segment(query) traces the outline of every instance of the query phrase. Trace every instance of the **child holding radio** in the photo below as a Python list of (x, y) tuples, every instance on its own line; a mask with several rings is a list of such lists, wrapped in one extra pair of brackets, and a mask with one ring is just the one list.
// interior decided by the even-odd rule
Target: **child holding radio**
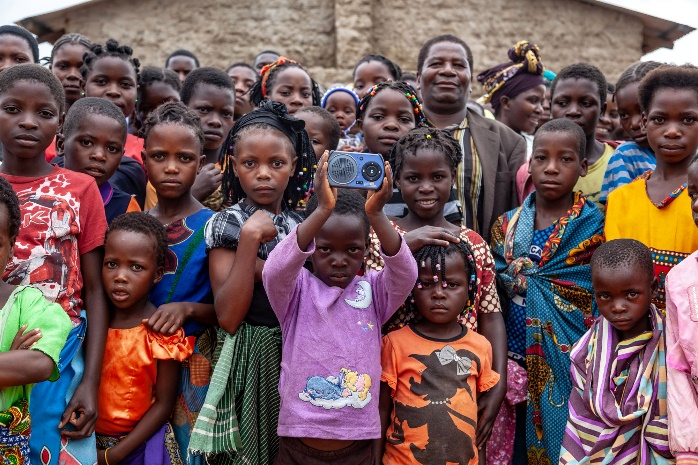
[[(372, 465), (379, 462), (373, 440), (380, 438), (379, 396), (381, 327), (407, 298), (417, 277), (417, 267), (405, 242), (383, 213), (383, 208), (392, 193), (392, 175), (388, 164), (384, 164), (386, 176), (379, 190), (369, 190), (366, 201), (358, 191), (331, 189), (328, 179), (328, 153), (320, 161), (314, 183), (316, 195), (309, 201), (306, 220), (290, 232), (270, 254), (262, 273), (263, 282), (272, 307), (281, 324), (282, 338), (281, 380), (278, 386), (282, 401), (279, 417), (279, 454), (275, 463), (281, 465), (305, 463), (352, 464)], [(385, 268), (379, 272), (370, 271), (359, 277), (371, 227), (381, 241)], [(303, 267), (309, 257), (315, 273)]]

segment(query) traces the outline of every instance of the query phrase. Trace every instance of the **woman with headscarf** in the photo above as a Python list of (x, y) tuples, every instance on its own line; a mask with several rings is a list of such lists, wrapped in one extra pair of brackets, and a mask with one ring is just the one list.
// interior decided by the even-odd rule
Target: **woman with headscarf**
[(545, 96), (545, 88), (543, 74), (544, 68), (541, 62), (539, 48), (534, 44), (524, 41), (520, 41), (507, 52), (510, 61), (495, 66), (479, 74), (477, 79), (484, 87), (486, 93), (483, 99), (485, 103), (490, 103), (494, 111), (495, 118), (526, 138), (529, 155), (532, 148), (532, 135), (538, 124), (543, 112), (543, 103)]

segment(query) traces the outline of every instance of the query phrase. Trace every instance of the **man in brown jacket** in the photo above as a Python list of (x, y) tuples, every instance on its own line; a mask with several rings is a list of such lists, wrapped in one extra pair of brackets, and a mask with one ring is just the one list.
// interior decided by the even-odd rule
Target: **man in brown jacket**
[(526, 160), (526, 146), (524, 138), (499, 122), (485, 118), (467, 109), (466, 105), (470, 92), (473, 61), (472, 52), (465, 42), (453, 35), (441, 35), (428, 40), (420, 49), (418, 60), (418, 79), (422, 94), (424, 111), (430, 123), (436, 127), (453, 129), (455, 138), (460, 142), (464, 157), (457, 173), (456, 188), (465, 219), (464, 224), (477, 232), (489, 243), (491, 226), (500, 215), (518, 206), (515, 184), (515, 176), (518, 169)]

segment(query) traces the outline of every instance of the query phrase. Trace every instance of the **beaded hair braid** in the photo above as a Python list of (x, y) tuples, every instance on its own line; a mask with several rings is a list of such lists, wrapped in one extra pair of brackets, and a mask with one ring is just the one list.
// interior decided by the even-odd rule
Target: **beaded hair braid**
[[(469, 273), (468, 286), (468, 301), (465, 309), (469, 309), (474, 305), (477, 286), (476, 266), (474, 255), (471, 249), (464, 240), (457, 243), (452, 243), (447, 247), (428, 245), (421, 248), (414, 255), (418, 265), (422, 269), (426, 268), (426, 260), (430, 260), (434, 283), (441, 281), (443, 288), (447, 287), (445, 261), (446, 257), (455, 253), (460, 253), (467, 265), (467, 272)], [(422, 283), (418, 280), (417, 287), (421, 289)]]
[[(279, 59), (263, 67), (257, 80), (249, 91), (250, 97), (250, 102), (256, 106), (268, 97), (273, 86), (274, 80), (279, 71), (292, 67), (296, 67), (307, 72), (298, 62), (282, 56)], [(320, 106), (321, 99), (321, 95), (319, 87), (315, 80), (308, 74), (311, 81), (313, 106)]]
[(80, 70), (84, 81), (87, 77), (87, 74), (98, 59), (106, 57), (116, 57), (124, 60), (131, 64), (134, 69), (136, 76), (136, 82), (139, 82), (140, 72), (140, 59), (133, 57), (133, 49), (126, 45), (119, 45), (119, 42), (114, 39), (108, 39), (105, 45), (97, 44), (93, 44), (89, 52), (86, 52), (83, 59), (84, 63)]
[(394, 179), (398, 179), (403, 168), (405, 159), (407, 155), (414, 155), (418, 149), (429, 149), (443, 153), (451, 171), (456, 170), (463, 157), (460, 145), (452, 136), (449, 132), (435, 128), (424, 127), (420, 128), (415, 128), (401, 138), (391, 149), (387, 156), (387, 159), (391, 165), (394, 175)]
[[(246, 197), (238, 178), (234, 173), (230, 159), (235, 153), (235, 146), (245, 134), (254, 131), (280, 130), (263, 121), (247, 123), (244, 118), (253, 118), (256, 111), (265, 110), (271, 113), (270, 117), (276, 118), (278, 123), (290, 128), (295, 132), (295, 143), (289, 137), (288, 141), (297, 157), (296, 166), (296, 172), (290, 179), (283, 196), (283, 204), (290, 209), (304, 208), (305, 204), (314, 190), (312, 184), (317, 164), (315, 153), (306, 132), (303, 128), (303, 122), (287, 114), (284, 105), (278, 102), (270, 101), (265, 101), (256, 109), (239, 119), (229, 133), (224, 145), (225, 149), (222, 153), (222, 163), (225, 167), (221, 189), (226, 201), (230, 201), (235, 204)], [(280, 136), (286, 138), (285, 134)]]
[(358, 104), (356, 119), (362, 119), (366, 112), (371, 101), (377, 93), (385, 89), (391, 89), (399, 92), (403, 94), (411, 104), (413, 108), (415, 116), (416, 126), (421, 127), (425, 126), (427, 120), (418, 97), (413, 87), (407, 83), (398, 81), (388, 81), (379, 83), (370, 88)]

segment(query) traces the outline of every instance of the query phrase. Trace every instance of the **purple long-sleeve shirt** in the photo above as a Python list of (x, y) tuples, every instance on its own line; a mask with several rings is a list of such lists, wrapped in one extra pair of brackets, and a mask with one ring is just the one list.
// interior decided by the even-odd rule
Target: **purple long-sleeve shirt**
[(385, 268), (380, 272), (368, 271), (366, 275), (355, 277), (345, 289), (328, 286), (302, 266), (315, 249), (314, 241), (305, 252), (299, 249), (295, 228), (270, 254), (263, 271), (263, 282), (272, 307), (280, 322), (282, 331), (282, 358), (279, 388), (281, 400), (278, 428), (279, 436), (348, 440), (375, 439), (381, 436), (379, 409), (381, 327), (407, 298), (417, 279), (417, 266), (404, 240), (398, 253), (392, 257), (384, 256)]

